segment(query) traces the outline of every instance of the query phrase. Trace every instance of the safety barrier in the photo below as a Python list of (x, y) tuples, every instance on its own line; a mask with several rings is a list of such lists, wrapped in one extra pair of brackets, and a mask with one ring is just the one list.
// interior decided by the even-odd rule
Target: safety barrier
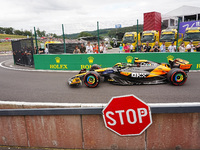
[[(0, 145), (14, 146), (37, 147), (65, 148), (76, 149), (132, 149), (130, 150), (139, 149), (160, 149), (164, 150), (171, 149), (200, 149), (200, 145), (199, 141), (200, 137), (200, 103), (184, 103), (176, 104), (178, 103), (169, 104), (165, 103), (159, 104), (149, 104), (152, 112), (152, 117), (153, 123), (143, 134), (136, 136), (121, 137), (107, 129), (104, 124), (101, 110), (107, 104), (71, 104), (67, 105), (63, 104), (45, 104), (47, 105), (39, 104), (35, 105), (27, 103), (5, 103), (0, 103)], [(61, 108), (66, 107), (68, 108)]]
[(192, 64), (193, 64), (191, 70), (200, 70), (200, 62), (199, 57), (200, 59), (200, 54), (199, 52), (191, 53), (180, 53), (176, 52), (174, 53), (130, 53), (100, 54), (67, 54), (55, 55), (51, 54), (47, 55), (34, 55), (34, 57), (35, 69), (50, 70), (80, 70), (85, 68), (88, 69), (94, 64), (97, 64), (102, 66), (103, 67), (111, 67), (115, 64), (119, 62), (124, 62), (133, 63), (136, 56), (140, 59), (145, 59), (161, 63), (168, 63), (168, 60), (171, 59), (179, 58), (187, 60)]

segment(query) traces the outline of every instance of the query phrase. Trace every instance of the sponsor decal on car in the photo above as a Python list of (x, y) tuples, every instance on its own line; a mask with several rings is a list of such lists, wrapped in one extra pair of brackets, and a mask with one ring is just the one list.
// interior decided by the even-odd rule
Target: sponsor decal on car
[(107, 74), (114, 73), (114, 70), (106, 70), (101, 74)]
[(141, 67), (145, 67), (156, 66), (158, 64), (154, 63), (146, 62), (141, 62), (140, 65)]
[(121, 72), (119, 73), (125, 76), (128, 76), (132, 73), (130, 72)]
[(150, 74), (146, 73), (133, 73), (132, 72), (131, 77), (136, 78), (145, 78)]

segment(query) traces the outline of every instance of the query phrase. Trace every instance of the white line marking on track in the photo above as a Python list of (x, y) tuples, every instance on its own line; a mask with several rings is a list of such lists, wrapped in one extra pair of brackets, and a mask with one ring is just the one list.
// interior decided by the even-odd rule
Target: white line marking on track
[(8, 67), (4, 65), (2, 65), (8, 61), (10, 60), (5, 60), (7, 61), (3, 61), (0, 63), (0, 67), (4, 68), (5, 69), (13, 70), (18, 71), (33, 72), (78, 72), (78, 70), (72, 70), (74, 71), (70, 70), (42, 70), (28, 69), (14, 68), (15, 67), (10, 68), (12, 67)]

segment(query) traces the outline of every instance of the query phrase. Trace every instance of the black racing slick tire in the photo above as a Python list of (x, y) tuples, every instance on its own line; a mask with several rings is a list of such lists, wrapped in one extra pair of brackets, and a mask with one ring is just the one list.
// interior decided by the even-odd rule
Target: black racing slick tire
[(102, 67), (99, 65), (96, 64), (92, 65), (89, 71), (93, 71), (97, 69), (100, 69)]
[(86, 86), (90, 88), (94, 88), (98, 86), (100, 82), (100, 76), (97, 72), (93, 71), (89, 71), (84, 77), (84, 82)]
[(177, 86), (181, 86), (182, 85), (186, 82), (187, 78), (187, 76), (186, 72), (185, 72), (182, 70), (178, 68), (174, 68), (168, 72), (167, 77), (168, 81), (172, 84)]

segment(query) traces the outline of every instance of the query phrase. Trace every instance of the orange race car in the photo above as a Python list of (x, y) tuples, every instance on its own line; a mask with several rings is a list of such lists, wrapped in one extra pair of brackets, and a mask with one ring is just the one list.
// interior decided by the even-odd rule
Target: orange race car
[(98, 86), (101, 80), (107, 81), (113, 83), (113, 84), (124, 85), (146, 84), (157, 84), (169, 82), (174, 85), (178, 85), (178, 86), (182, 85), (186, 82), (187, 78), (187, 74), (189, 71), (192, 65), (188, 61), (178, 58), (174, 60), (169, 60), (169, 64), (163, 63), (157, 63), (152, 61), (146, 60), (140, 60), (137, 58), (135, 58), (134, 63), (118, 63), (113, 66), (114, 67), (108, 68), (102, 68), (98, 65), (93, 65), (87, 73), (86, 69), (82, 69), (79, 73), (79, 74), (74, 76), (68, 80), (69, 85), (78, 85), (82, 84), (82, 81), (88, 87), (89, 87), (93, 88)]

